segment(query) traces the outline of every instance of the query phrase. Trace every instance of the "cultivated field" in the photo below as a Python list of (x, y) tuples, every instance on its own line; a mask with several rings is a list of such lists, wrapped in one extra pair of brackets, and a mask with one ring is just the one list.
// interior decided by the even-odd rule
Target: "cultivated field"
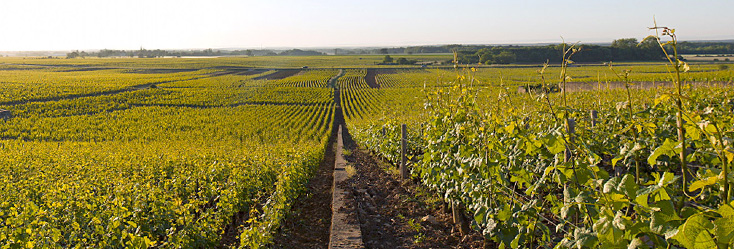
[(714, 61), (727, 62), (734, 60), (734, 55), (729, 54), (713, 55), (707, 54), (703, 54), (701, 55), (685, 55), (684, 58), (690, 61), (699, 61), (710, 62)]
[[(159, 248), (257, 247), (270, 245), (295, 202), (324, 159), (337, 123), (342, 121), (358, 145), (386, 162), (400, 162), (400, 125), (406, 123), (409, 166), (412, 176), (465, 218), (464, 222), (494, 247), (625, 247), (629, 245), (680, 246), (694, 248), (731, 247), (734, 228), (734, 176), (732, 172), (734, 127), (734, 64), (691, 64), (678, 86), (674, 69), (662, 63), (629, 63), (568, 66), (560, 65), (454, 66), (379, 66), (382, 56), (326, 56), (128, 59), (78, 59), (0, 58), (0, 109), (7, 110), (0, 122), (0, 228), (0, 246), (12, 248), (116, 247)], [(419, 61), (450, 61), (450, 55), (405, 55)]]
[[(76, 65), (32, 66), (5, 65), (1, 70), (3, 95), (0, 99), (0, 108), (9, 110), (12, 116), (0, 122), (1, 149), (4, 156), (0, 160), (2, 193), (0, 199), (0, 242), (5, 246), (38, 247), (200, 247), (265, 244), (289, 206), (322, 158), (330, 133), (335, 112), (332, 89), (325, 87), (324, 83), (337, 72), (333, 70), (314, 70), (296, 76), (298, 84), (281, 80), (253, 80), (276, 71), (265, 71), (250, 75), (241, 75), (237, 72), (205, 68), (180, 72), (153, 67), (144, 60), (128, 60), (123, 62), (136, 68), (97, 68), (109, 65), (103, 60), (70, 60)], [(165, 69), (176, 65), (155, 63)]]

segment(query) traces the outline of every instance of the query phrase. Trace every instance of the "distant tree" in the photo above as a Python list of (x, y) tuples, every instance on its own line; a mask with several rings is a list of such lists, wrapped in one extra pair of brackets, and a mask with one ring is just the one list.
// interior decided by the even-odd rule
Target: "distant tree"
[(379, 53), (382, 54), (388, 54), (389, 52), (389, 50), (387, 48), (383, 48), (379, 50)]
[(410, 60), (400, 57), (402, 58), (398, 58), (396, 62), (400, 65), (411, 65), (416, 63), (418, 61), (414, 60)]
[(67, 57), (65, 58), (70, 59), (71, 59), (79, 57), (79, 51), (73, 51), (69, 53), (67, 53)]
[(294, 49), (290, 49), (292, 50), (288, 50), (280, 52), (279, 55), (292, 56), (309, 56), (320, 55), (324, 55), (324, 53), (316, 51), (308, 50)]
[(637, 45), (638, 50), (640, 55), (637, 55), (637, 58), (645, 60), (657, 60), (665, 57), (661, 50), (658, 43), (655, 39), (645, 39)]
[(508, 64), (512, 63), (516, 61), (516, 55), (513, 53), (509, 51), (502, 51), (494, 57), (494, 61), (499, 64)]
[(493, 62), (493, 57), (494, 57), (490, 49), (486, 48), (483, 48), (478, 51), (477, 50), (476, 56), (477, 54), (480, 63), (487, 64), (492, 64)]
[(637, 46), (638, 42), (636, 38), (621, 38), (623, 39), (618, 39), (613, 41), (611, 45), (611, 47), (618, 48), (633, 48)]
[(249, 56), (253, 56), (253, 51), (248, 49), (248, 50), (245, 51), (245, 56), (246, 54), (249, 58)]
[(471, 64), (480, 62), (479, 59), (481, 57), (477, 55), (477, 51), (463, 50), (461, 51), (457, 51), (457, 53), (458, 63), (463, 64)]
[(385, 55), (384, 60), (383, 58), (383, 63), (391, 63), (393, 62), (393, 58), (388, 55)]

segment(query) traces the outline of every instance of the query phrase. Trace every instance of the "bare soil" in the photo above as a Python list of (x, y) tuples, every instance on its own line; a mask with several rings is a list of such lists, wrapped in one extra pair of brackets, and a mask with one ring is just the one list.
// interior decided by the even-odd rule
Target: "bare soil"
[(68, 69), (59, 71), (62, 72), (82, 72), (91, 71), (108, 70), (112, 68), (94, 67), (75, 67), (73, 68)]
[(308, 191), (297, 199), (288, 215), (281, 226), (281, 231), (277, 233), (274, 239), (274, 244), (272, 248), (327, 248), (329, 243), (330, 228), (332, 212), (331, 211), (331, 189), (333, 178), (333, 172), (335, 156), (334, 153), (336, 144), (330, 141), (330, 145), (320, 166), (316, 174), (307, 185)]
[(240, 232), (238, 228), (246, 222), (249, 218), (249, 213), (245, 211), (240, 211), (235, 213), (231, 219), (230, 223), (226, 225), (224, 229), (224, 233), (219, 242), (218, 248), (230, 248), (234, 246), (238, 246), (240, 241), (238, 240)]
[(371, 87), (369, 88), (380, 88), (380, 85), (377, 83), (376, 78), (377, 73), (378, 75), (378, 70), (374, 69), (368, 69), (366, 75), (365, 74), (365, 79), (366, 83)]
[[(339, 125), (345, 126), (345, 122), (340, 107), (337, 105), (335, 116), (333, 122), (334, 127), (331, 134), (328, 148), (316, 174), (309, 182), (307, 186), (307, 192), (296, 199), (291, 211), (284, 220), (279, 232), (275, 235), (273, 248), (328, 248), (330, 236), (330, 230), (332, 214), (331, 206), (332, 200), (332, 194), (333, 174), (335, 162), (335, 152), (337, 144), (336, 139)], [(334, 101), (339, 105), (339, 93), (337, 88), (334, 95)], [(346, 135), (346, 129), (344, 131)]]
[(380, 74), (393, 74), (397, 73), (397, 70), (393, 69), (367, 69), (367, 74), (366, 72), (365, 80), (370, 87), (373, 88), (381, 88), (381, 86), (377, 83), (376, 76)]
[[(385, 163), (365, 150), (358, 147), (351, 137), (345, 123), (340, 107), (339, 90), (335, 89), (334, 99), (337, 106), (334, 123), (334, 127), (343, 126), (343, 136), (345, 149), (349, 152), (344, 153), (349, 165), (355, 168), (355, 174), (341, 184), (343, 188), (351, 190), (353, 198), (348, 199), (346, 207), (357, 219), (360, 225), (363, 241), (366, 248), (484, 248), (484, 238), (474, 230), (469, 235), (462, 236), (457, 225), (453, 224), (450, 209), (443, 204), (437, 196), (420, 185), (411, 181), (400, 181), (391, 171)], [(331, 217), (331, 185), (333, 181), (334, 153), (336, 127), (331, 136), (330, 146), (317, 174), (308, 184), (308, 192), (297, 199), (289, 216), (285, 219), (280, 232), (276, 234), (273, 248), (328, 248)]]
[(256, 80), (273, 80), (282, 79), (293, 76), (299, 73), (301, 71), (299, 70), (279, 70), (274, 73), (254, 78)]
[(346, 145), (352, 153), (347, 158), (348, 162), (356, 168), (356, 174), (345, 182), (347, 188), (352, 190), (354, 197), (350, 206), (356, 209), (359, 219), (364, 243), (366, 248), (483, 248), (485, 239), (476, 231), (464, 236), (460, 234), (458, 226), (454, 224), (450, 213), (450, 209), (441, 202), (437, 195), (410, 180), (404, 181), (399, 180), (399, 176), (389, 172), (398, 172), (388, 168), (392, 165), (387, 165), (368, 152), (355, 146), (351, 141)]
[(244, 70), (234, 73), (237, 75), (253, 75), (263, 73), (267, 71), (268, 70)]
[(145, 74), (165, 74), (172, 73), (189, 72), (196, 71), (199, 69), (172, 69), (162, 68), (154, 69), (156, 68), (152, 68), (148, 69), (133, 69), (125, 71), (126, 73)]

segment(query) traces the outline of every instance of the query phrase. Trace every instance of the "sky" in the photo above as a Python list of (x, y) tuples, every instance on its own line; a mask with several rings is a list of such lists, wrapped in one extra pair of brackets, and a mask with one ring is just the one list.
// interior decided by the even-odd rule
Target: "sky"
[(385, 47), (416, 45), (456, 44), (559, 43), (562, 37), (569, 42), (579, 41), (583, 43), (608, 42), (620, 38), (641, 38), (654, 33), (647, 30), (653, 23), (654, 16), (659, 25), (676, 28), (679, 40), (734, 39), (734, 0), (701, 0), (697, 1), (667, 0), (608, 1), (604, 0), (564, 1), (518, 0), (514, 1), (446, 0), (372, 0), (368, 1), (348, 0), (205, 0), (134, 0), (122, 1), (100, 0), (1, 0), (0, 5), (0, 51), (31, 51), (113, 49), (153, 49), (262, 48), (289, 47), (293, 48), (378, 46)]

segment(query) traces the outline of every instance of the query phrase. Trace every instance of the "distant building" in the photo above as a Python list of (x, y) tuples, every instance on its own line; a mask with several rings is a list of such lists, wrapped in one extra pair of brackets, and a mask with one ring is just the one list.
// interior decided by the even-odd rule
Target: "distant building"
[(12, 113), (10, 111), (2, 109), (0, 109), (0, 118), (4, 119), (6, 120), (11, 118), (12, 117)]

